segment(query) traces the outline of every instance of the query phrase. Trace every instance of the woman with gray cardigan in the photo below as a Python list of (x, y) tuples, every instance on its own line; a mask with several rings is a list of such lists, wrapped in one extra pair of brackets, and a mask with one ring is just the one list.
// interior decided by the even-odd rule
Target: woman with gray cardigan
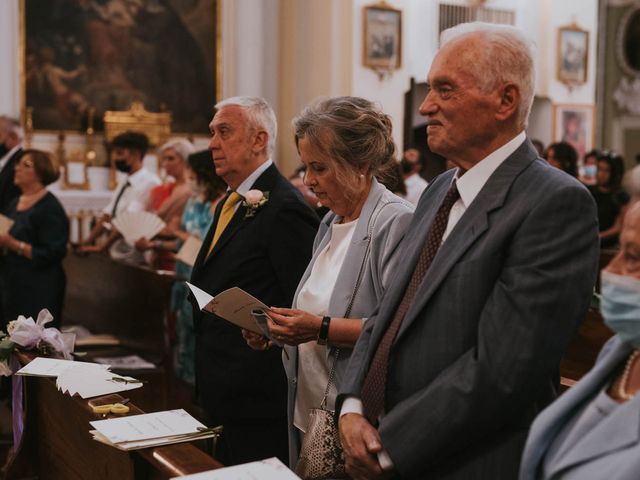
[[(387, 190), (376, 178), (393, 165), (395, 148), (391, 133), (391, 119), (370, 102), (358, 97), (336, 97), (323, 100), (306, 108), (293, 120), (296, 144), (306, 170), (304, 182), (314, 192), (321, 204), (331, 210), (322, 221), (314, 245), (313, 257), (300, 282), (291, 308), (271, 308), (268, 312), (271, 338), (284, 344), (283, 359), (289, 386), (288, 404), (290, 459), (292, 468), (296, 465), (311, 409), (320, 407), (328, 389), (326, 409), (333, 410), (337, 391), (354, 345), (359, 337), (363, 324), (373, 313), (392, 276), (394, 263), (398, 260), (398, 247), (410, 222), (414, 206)], [(270, 349), (271, 343), (264, 337), (244, 331), (244, 336), (254, 349)], [(333, 367), (334, 373), (331, 383), (329, 375)]]

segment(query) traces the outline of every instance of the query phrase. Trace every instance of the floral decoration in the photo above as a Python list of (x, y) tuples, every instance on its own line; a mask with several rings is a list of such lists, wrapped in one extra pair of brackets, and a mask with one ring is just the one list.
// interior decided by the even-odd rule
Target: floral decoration
[(21, 315), (15, 320), (8, 323), (7, 333), (0, 331), (0, 376), (8, 376), (12, 374), (9, 362), (10, 357), (16, 348), (21, 348), (27, 350), (36, 350), (39, 355), (48, 355), (55, 353), (61, 355), (66, 359), (71, 359), (75, 341), (75, 333), (63, 333), (55, 328), (45, 328), (46, 324), (52, 321), (53, 317), (47, 309), (41, 309), (35, 322), (32, 317), (27, 318)]
[(244, 196), (244, 200), (242, 203), (243, 206), (247, 208), (244, 219), (249, 218), (255, 216), (256, 212), (265, 204), (269, 201), (269, 192), (263, 192), (256, 189), (252, 189), (247, 192)]

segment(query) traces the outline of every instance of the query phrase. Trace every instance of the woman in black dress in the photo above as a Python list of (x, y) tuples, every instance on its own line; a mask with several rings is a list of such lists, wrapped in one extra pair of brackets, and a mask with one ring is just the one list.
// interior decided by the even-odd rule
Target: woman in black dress
[(26, 150), (15, 169), (15, 183), (20, 189), (22, 193), (20, 197), (12, 202), (7, 209), (6, 214), (14, 222), (7, 234), (0, 234), (0, 244), (3, 254), (0, 258), (0, 289), (2, 312), (2, 323), (5, 324), (21, 315), (36, 318), (41, 309), (48, 308), (55, 320), (48, 327), (60, 325), (62, 306), (66, 280), (62, 264), (62, 260), (66, 253), (69, 234), (69, 224), (65, 211), (56, 197), (45, 188), (59, 177), (59, 171), (52, 163), (50, 156), (44, 152), (36, 150)]

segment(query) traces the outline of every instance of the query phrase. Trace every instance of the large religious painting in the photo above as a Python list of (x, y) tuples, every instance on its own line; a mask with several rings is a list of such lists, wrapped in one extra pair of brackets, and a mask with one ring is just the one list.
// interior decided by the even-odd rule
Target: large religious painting
[(584, 159), (585, 154), (593, 148), (593, 142), (595, 133), (594, 122), (594, 105), (557, 104), (553, 106), (553, 141), (558, 142), (562, 141), (570, 144), (576, 151), (580, 160)]
[(401, 20), (402, 14), (400, 10), (393, 8), (384, 2), (364, 7), (363, 46), (363, 64), (375, 70), (380, 69), (392, 70), (400, 68), (402, 52), (402, 25)]
[(133, 101), (141, 101), (148, 111), (169, 111), (173, 116), (173, 132), (206, 133), (216, 98), (216, 87), (219, 71), (218, 58), (219, 40), (216, 34), (219, 14), (216, 0), (22, 0), (23, 106), (33, 108), (33, 128), (39, 130), (75, 130), (85, 128), (89, 109), (95, 108), (96, 130), (102, 130), (101, 120), (106, 110), (127, 110)]

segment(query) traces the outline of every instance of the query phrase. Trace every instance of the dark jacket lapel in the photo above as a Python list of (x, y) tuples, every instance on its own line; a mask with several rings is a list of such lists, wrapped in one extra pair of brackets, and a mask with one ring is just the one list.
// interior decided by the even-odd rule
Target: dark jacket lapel
[[(489, 215), (503, 206), (507, 195), (516, 177), (538, 157), (527, 139), (516, 151), (503, 162), (489, 178), (477, 196), (467, 208), (465, 212), (438, 251), (417, 292), (415, 298), (400, 328), (396, 340), (405, 332), (446, 277), (449, 271), (464, 254), (487, 229), (489, 225)], [(446, 194), (446, 189), (444, 194), (438, 198), (438, 207)]]

